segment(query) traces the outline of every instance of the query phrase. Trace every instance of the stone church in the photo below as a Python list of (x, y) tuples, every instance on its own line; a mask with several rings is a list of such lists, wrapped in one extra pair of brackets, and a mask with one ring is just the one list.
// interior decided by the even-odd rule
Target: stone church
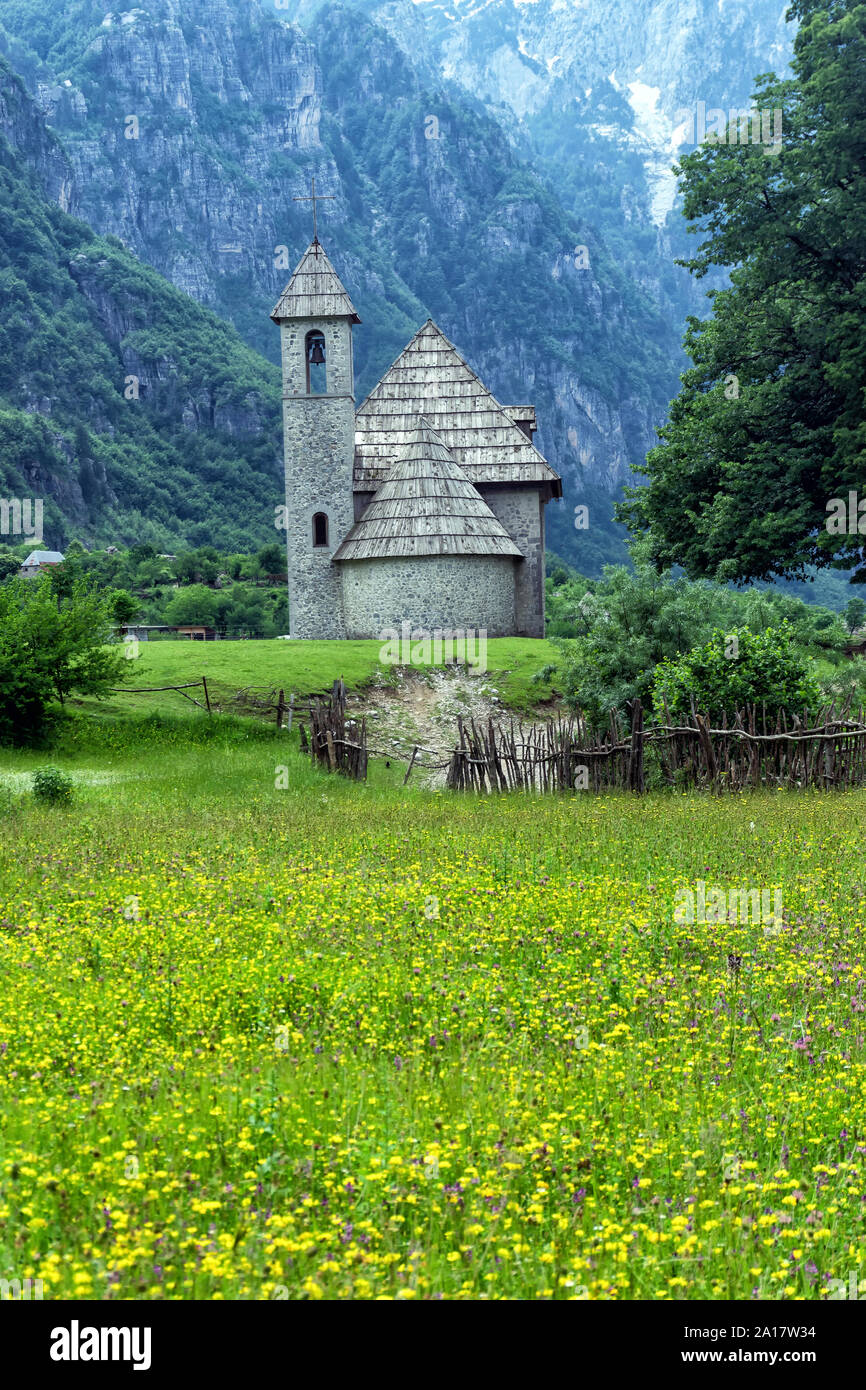
[(488, 636), (544, 636), (544, 510), (549, 498), (562, 496), (561, 481), (531, 441), (536, 426), (533, 406), (499, 404), (432, 320), (427, 320), (356, 412), (354, 395), (352, 329), (360, 321), (347, 292), (315, 236), (271, 315), (281, 332), (287, 538), (291, 635), (300, 639), (373, 638), (408, 621), (414, 630), (486, 630)]

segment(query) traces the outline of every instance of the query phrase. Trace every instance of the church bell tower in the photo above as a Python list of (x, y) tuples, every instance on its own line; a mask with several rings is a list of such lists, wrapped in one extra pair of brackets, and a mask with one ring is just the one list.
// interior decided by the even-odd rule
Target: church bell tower
[(361, 322), (346, 291), (315, 235), (271, 315), (281, 332), (286, 521), (291, 636), (302, 639), (332, 639), (345, 637), (340, 567), (332, 563), (333, 555), (354, 522), (353, 488), (355, 413), (351, 325)]

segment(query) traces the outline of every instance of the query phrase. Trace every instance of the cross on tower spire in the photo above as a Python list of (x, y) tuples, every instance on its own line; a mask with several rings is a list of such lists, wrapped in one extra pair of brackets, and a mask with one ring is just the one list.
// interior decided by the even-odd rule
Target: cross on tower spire
[(316, 254), (318, 257), (318, 246), (320, 245), (317, 234), (317, 201), (334, 200), (335, 195), (317, 195), (315, 187), (315, 177), (311, 176), (311, 196), (294, 197), (293, 201), (312, 201), (314, 232), (313, 244), (316, 249)]

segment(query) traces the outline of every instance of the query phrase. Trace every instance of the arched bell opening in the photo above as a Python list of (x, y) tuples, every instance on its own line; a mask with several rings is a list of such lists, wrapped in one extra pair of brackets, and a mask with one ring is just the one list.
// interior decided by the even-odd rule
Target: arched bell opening
[(320, 330), (312, 330), (306, 334), (305, 349), (307, 387), (308, 394), (325, 394), (327, 390), (327, 371), (325, 337)]

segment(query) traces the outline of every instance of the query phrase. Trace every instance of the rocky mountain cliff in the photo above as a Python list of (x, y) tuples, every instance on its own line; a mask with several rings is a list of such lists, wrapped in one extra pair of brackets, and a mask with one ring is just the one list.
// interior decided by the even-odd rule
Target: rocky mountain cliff
[[(585, 157), (609, 168), (618, 156), (636, 155), (645, 175), (645, 189), (623, 187), (625, 206), (661, 225), (674, 202), (675, 180), (670, 167), (684, 135), (681, 113), (704, 101), (706, 108), (739, 109), (749, 104), (756, 74), (788, 67), (794, 32), (785, 19), (786, 5), (775, 0), (501, 0), (355, 0), (429, 74), (440, 74), (481, 99), (505, 124), (516, 139), (558, 123), (566, 149), (582, 149)], [(307, 27), (322, 7), (324, 0), (268, 0), (274, 11)], [(569, 183), (558, 185), (567, 200)]]
[[(192, 296), (234, 322), (249, 344), (276, 360), (277, 338), (267, 314), (311, 233), (309, 206), (293, 201), (308, 192), (311, 174), (334, 201), (320, 205), (321, 236), (354, 298), (364, 324), (356, 332), (359, 400), (426, 317), (432, 315), (503, 401), (531, 400), (538, 408), (541, 447), (564, 478), (566, 499), (550, 522), (554, 546), (577, 559), (614, 553), (606, 528), (576, 537), (571, 521), (575, 504), (591, 500), (593, 522), (600, 519), (606, 496), (638, 466), (677, 384), (679, 324), (657, 292), (671, 269), (655, 245), (641, 252), (639, 276), (589, 199), (582, 209), (550, 189), (520, 145), (467, 89), (443, 76), (428, 42), (416, 63), (387, 31), (355, 12), (330, 5), (315, 16), (307, 34), (255, 0), (152, 0), (131, 10), (115, 10), (96, 0), (59, 0), (47, 11), (34, 0), (19, 0), (0, 11), (5, 47), (61, 143), (73, 175), (57, 193), (100, 233), (110, 233)], [(278, 444), (280, 422), (275, 414), (270, 439)]]
[[(279, 409), (279, 372), (243, 344), (233, 328), (135, 259), (114, 237), (101, 238), (63, 208), (75, 204), (77, 187), (70, 163), (19, 79), (0, 58), (0, 496), (45, 500), (45, 542), (61, 548), (71, 537), (131, 544), (147, 539), (161, 548), (212, 541), (229, 550), (274, 540), (274, 511), (282, 492), (281, 457), (272, 426)], [(28, 538), (3, 535), (14, 544)]]

